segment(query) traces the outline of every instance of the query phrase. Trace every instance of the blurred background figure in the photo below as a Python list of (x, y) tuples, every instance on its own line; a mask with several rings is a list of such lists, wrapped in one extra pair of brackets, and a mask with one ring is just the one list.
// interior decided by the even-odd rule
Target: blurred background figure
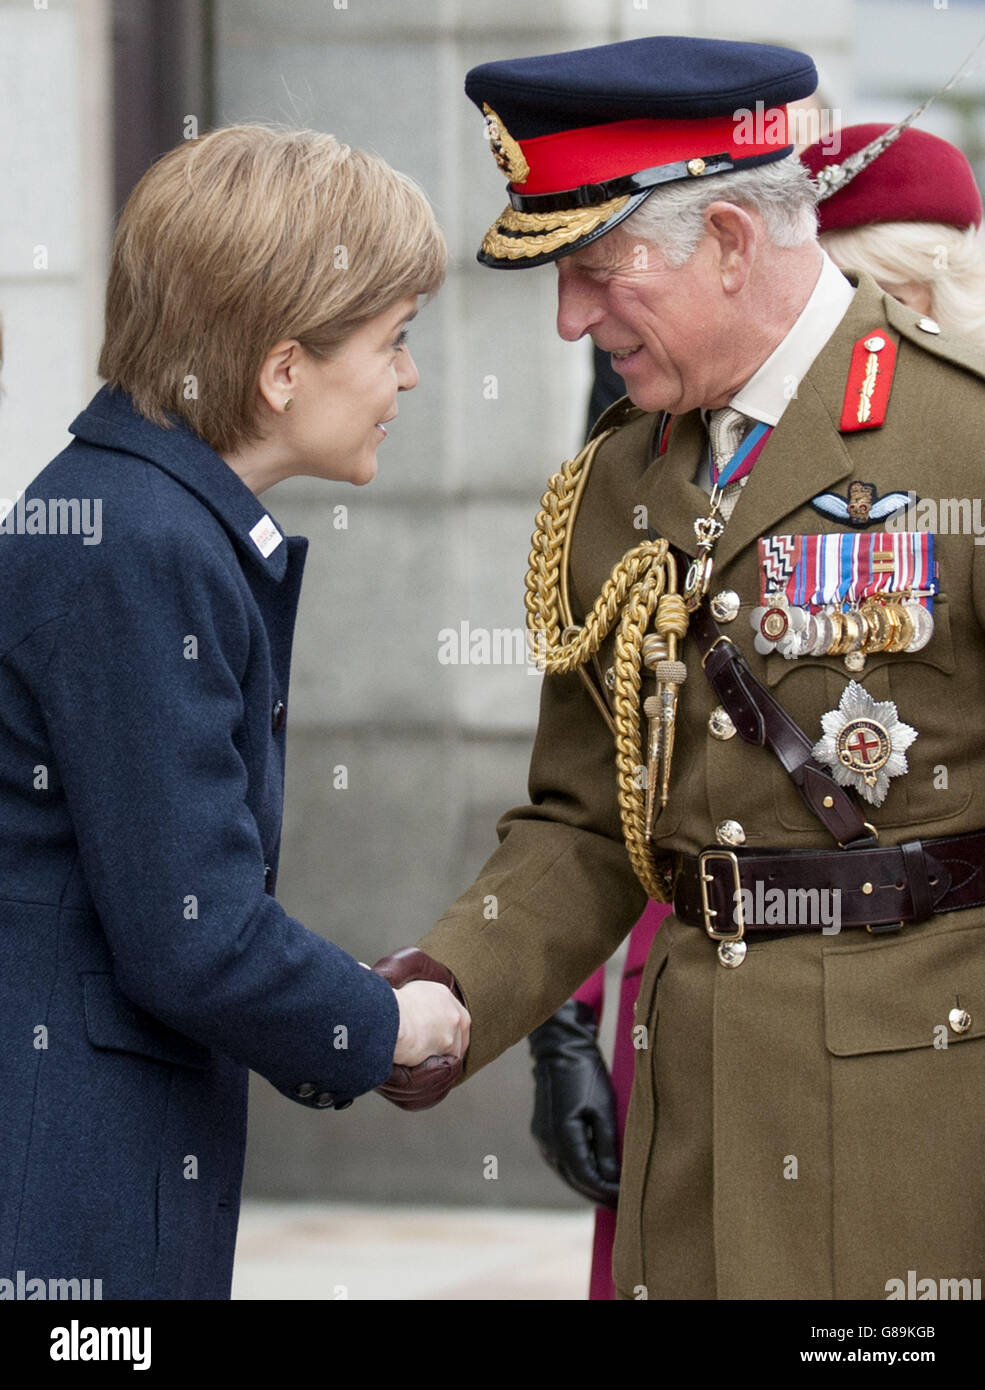
[[(985, 243), (981, 237), (982, 199), (969, 161), (957, 146), (912, 125), (849, 182), (819, 204), (820, 242), (839, 266), (869, 272), (888, 293), (915, 310), (934, 319), (945, 333), (958, 335), (985, 346)], [(801, 158), (815, 176), (823, 169), (859, 151), (890, 129), (889, 125), (868, 123), (843, 128), (840, 151), (835, 156), (818, 142), (805, 151)]]

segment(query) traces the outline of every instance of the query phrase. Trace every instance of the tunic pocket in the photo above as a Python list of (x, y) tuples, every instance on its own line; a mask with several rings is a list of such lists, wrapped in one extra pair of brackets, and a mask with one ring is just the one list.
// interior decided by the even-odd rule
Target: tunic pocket
[(830, 1060), (835, 1298), (886, 1298), (898, 1278), (956, 1279), (985, 1276), (985, 1178), (980, 1161), (985, 1141), (985, 915), (977, 909), (959, 914), (961, 921), (939, 917), (922, 927), (908, 927), (899, 937), (832, 944), (823, 952), (825, 1041)]
[[(955, 666), (947, 600), (939, 595), (934, 604), (935, 634), (920, 652), (869, 655), (860, 674), (848, 671), (842, 657), (785, 659), (774, 652), (765, 658), (765, 685), (808, 737), (816, 741), (822, 737), (821, 717), (836, 708), (850, 681), (858, 681), (876, 701), (893, 701), (899, 719), (917, 730), (917, 737), (906, 751), (908, 772), (891, 780), (883, 805), (876, 807), (852, 792), (865, 817), (881, 828), (900, 825), (918, 827), (960, 816), (971, 800), (972, 790), (966, 751), (972, 745), (961, 705), (955, 699), (952, 678)], [(781, 826), (795, 831), (820, 830), (820, 822), (809, 810), (788, 775), (774, 758), (771, 775), (776, 816)]]

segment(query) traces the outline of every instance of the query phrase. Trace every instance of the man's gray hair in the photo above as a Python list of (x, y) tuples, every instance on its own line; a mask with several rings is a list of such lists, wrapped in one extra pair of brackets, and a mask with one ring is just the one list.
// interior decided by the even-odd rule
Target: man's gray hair
[(807, 169), (794, 154), (775, 162), (749, 170), (684, 182), (677, 182), (658, 189), (621, 225), (626, 235), (656, 244), (670, 267), (680, 266), (692, 256), (704, 231), (703, 215), (707, 207), (718, 201), (732, 202), (761, 215), (769, 240), (777, 247), (794, 247), (811, 241), (817, 235), (816, 190)]

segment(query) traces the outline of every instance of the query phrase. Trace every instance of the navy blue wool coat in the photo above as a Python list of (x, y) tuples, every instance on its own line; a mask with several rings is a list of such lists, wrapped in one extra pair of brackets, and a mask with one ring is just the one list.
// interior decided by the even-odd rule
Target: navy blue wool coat
[[(101, 1279), (103, 1298), (228, 1298), (230, 1287), (245, 1143), (249, 1067), (301, 1105), (337, 1108), (382, 1083), (391, 1071), (399, 1011), (391, 988), (342, 950), (288, 916), (272, 894), (281, 833), (286, 705), (291, 647), (307, 540), (282, 537), (262, 504), (223, 460), (186, 428), (161, 429), (135, 412), (128, 396), (104, 387), (70, 428), (76, 438), (35, 480), (0, 535), (0, 1279)], [(89, 537), (68, 533), (47, 499), (91, 504)]]

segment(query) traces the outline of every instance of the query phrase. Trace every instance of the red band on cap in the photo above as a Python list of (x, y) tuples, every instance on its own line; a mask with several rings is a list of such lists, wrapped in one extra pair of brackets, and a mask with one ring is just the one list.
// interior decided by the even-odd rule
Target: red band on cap
[(788, 145), (786, 106), (779, 106), (722, 117), (674, 120), (633, 119), (566, 131), (518, 142), (531, 170), (523, 185), (510, 185), (526, 195), (562, 192), (585, 184), (598, 183), (650, 168), (725, 153), (738, 160), (778, 151)]

